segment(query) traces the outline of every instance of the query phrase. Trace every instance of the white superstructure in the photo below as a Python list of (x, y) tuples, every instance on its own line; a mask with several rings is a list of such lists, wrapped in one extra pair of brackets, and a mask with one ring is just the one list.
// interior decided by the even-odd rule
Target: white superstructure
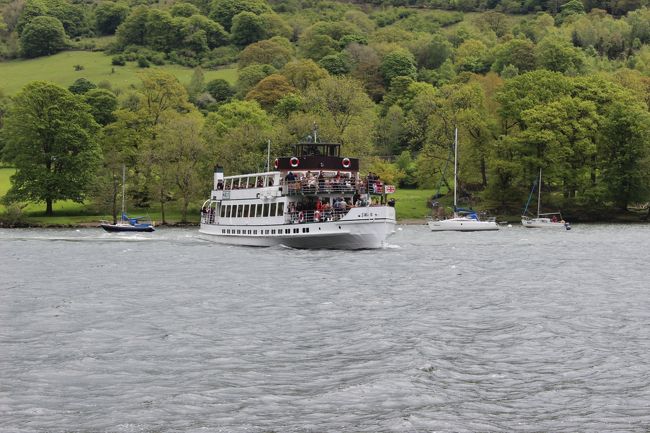
[(221, 243), (255, 246), (267, 246), (282, 245), (295, 248), (358, 249), (379, 248), (383, 246), (387, 237), (395, 231), (395, 208), (387, 204), (384, 188), (378, 180), (367, 178), (359, 179), (357, 160), (337, 156), (339, 145), (304, 143), (297, 146), (300, 156), (275, 159), (275, 171), (225, 177), (219, 168), (215, 171), (214, 188), (209, 199), (203, 204), (200, 232)]

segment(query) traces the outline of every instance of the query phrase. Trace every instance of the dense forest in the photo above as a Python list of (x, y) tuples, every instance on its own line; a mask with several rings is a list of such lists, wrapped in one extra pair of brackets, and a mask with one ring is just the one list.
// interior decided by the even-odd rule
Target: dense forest
[[(543, 168), (545, 189), (552, 193), (547, 205), (577, 213), (595, 215), (644, 205), (650, 198), (650, 15), (646, 0), (615, 1), (575, 0), (376, 0), (372, 1), (262, 0), (121, 1), (5, 0), (0, 25), (0, 57), (5, 60), (46, 56), (65, 50), (105, 50), (115, 69), (133, 61), (142, 68), (140, 85), (124, 89), (79, 78), (66, 89), (46, 81), (32, 82), (15, 95), (0, 94), (0, 148), (3, 161), (17, 170), (5, 203), (46, 202), (49, 214), (53, 200), (90, 200), (100, 209), (115, 211), (123, 163), (129, 170), (131, 199), (140, 207), (156, 202), (163, 208), (171, 201), (185, 214), (209, 191), (212, 168), (218, 161), (229, 174), (264, 170), (266, 145), (270, 141), (274, 156), (290, 155), (293, 143), (308, 136), (317, 124), (319, 137), (341, 143), (345, 156), (362, 158), (362, 167), (403, 188), (431, 188), (451, 181), (449, 161), (455, 127), (459, 130), (461, 196), (468, 204), (503, 213), (520, 211), (539, 170)], [(174, 76), (155, 68), (168, 62), (195, 68), (191, 83), (183, 87)], [(237, 82), (203, 79), (204, 70), (237, 66)]]

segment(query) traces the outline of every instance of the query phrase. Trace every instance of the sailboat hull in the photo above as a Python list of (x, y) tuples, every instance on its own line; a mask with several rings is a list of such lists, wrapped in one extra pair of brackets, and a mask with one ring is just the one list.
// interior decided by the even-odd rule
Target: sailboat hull
[(478, 231), (495, 231), (500, 229), (495, 221), (481, 221), (469, 218), (464, 218), (451, 218), (450, 219), (429, 221), (428, 225), (431, 231), (461, 231), (465, 232)]
[(533, 218), (529, 219), (522, 219), (521, 223), (524, 227), (529, 228), (555, 229), (561, 229), (570, 230), (571, 227), (569, 223), (562, 221), (557, 221), (555, 222), (548, 218)]
[(149, 225), (136, 226), (128, 224), (99, 224), (103, 229), (108, 232), (152, 232), (156, 230), (153, 226)]

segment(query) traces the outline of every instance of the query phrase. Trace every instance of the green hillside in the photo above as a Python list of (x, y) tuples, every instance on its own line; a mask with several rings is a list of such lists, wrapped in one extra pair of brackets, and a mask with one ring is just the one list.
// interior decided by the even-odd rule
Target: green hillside
[[(33, 59), (0, 62), (0, 88), (5, 94), (10, 95), (17, 93), (25, 84), (35, 80), (46, 80), (54, 82), (65, 87), (69, 86), (78, 78), (85, 78), (95, 83), (102, 81), (109, 81), (113, 89), (125, 89), (132, 85), (140, 82), (137, 72), (142, 70), (134, 62), (130, 62), (125, 66), (112, 66), (110, 57), (101, 52), (75, 51), (67, 51), (50, 56)], [(234, 83), (237, 77), (236, 68), (231, 69), (211, 70), (204, 70), (205, 81), (221, 78)], [(159, 68), (174, 74), (184, 85), (190, 82), (193, 69), (176, 65), (164, 65)], [(82, 65), (84, 70), (76, 71), (75, 65)]]

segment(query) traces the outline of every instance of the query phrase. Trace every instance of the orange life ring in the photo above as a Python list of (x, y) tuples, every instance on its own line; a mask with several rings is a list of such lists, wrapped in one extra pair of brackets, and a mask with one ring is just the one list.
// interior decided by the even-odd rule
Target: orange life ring
[(319, 222), (320, 220), (321, 215), (320, 211), (316, 210), (314, 213), (314, 220), (315, 222)]
[(342, 161), (342, 166), (345, 168), (349, 168), (351, 164), (351, 163), (350, 159), (346, 157)]
[(305, 219), (304, 214), (301, 210), (298, 215), (298, 222), (300, 223), (304, 223)]
[(290, 164), (292, 168), (297, 168), (299, 165), (300, 160), (296, 157), (292, 157), (290, 160)]
[(279, 165), (279, 160), (276, 158), (274, 162), (274, 168), (277, 169)]

